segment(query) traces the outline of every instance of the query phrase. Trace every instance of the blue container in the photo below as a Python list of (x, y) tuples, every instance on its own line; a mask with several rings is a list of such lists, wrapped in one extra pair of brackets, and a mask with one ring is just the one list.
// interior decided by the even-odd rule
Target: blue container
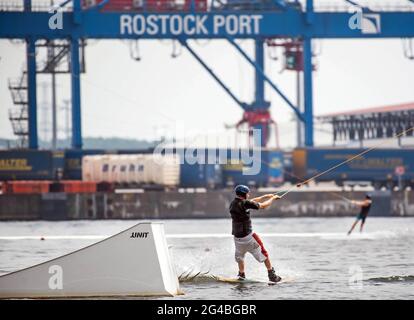
[[(161, 153), (164, 154), (177, 155), (180, 160), (180, 180), (179, 187), (188, 188), (210, 188), (208, 189), (216, 188), (221, 183), (220, 172), (220, 168), (214, 163), (209, 163), (208, 158), (208, 150), (204, 149), (199, 153), (200, 150), (192, 150), (185, 148), (167, 148)], [(191, 152), (194, 158), (189, 162), (187, 161)], [(189, 155), (186, 157), (186, 152)]]
[[(414, 183), (414, 149), (377, 149), (369, 152), (361, 157), (341, 166), (334, 170), (318, 178), (318, 181), (335, 181), (339, 182), (348, 181), (364, 181), (384, 183), (389, 182), (397, 183), (399, 178), (395, 171), (397, 167), (404, 167), (405, 173), (400, 179), (406, 183)], [(365, 149), (310, 148), (302, 149), (303, 148), (294, 150), (293, 157), (294, 169), (295, 175), (304, 178), (309, 178), (334, 166), (364, 151)]]
[(255, 154), (251, 151), (245, 150), (240, 151), (240, 153), (234, 152), (232, 153), (230, 149), (228, 152), (228, 162), (222, 166), (223, 185), (229, 187), (233, 187), (238, 184), (243, 184), (255, 187), (261, 187), (277, 185), (283, 183), (283, 153), (278, 151), (263, 150)]
[(294, 183), (298, 182), (298, 179), (295, 177), (293, 169), (293, 152), (289, 151), (285, 151), (284, 153), (283, 151), (283, 171), (284, 181), (288, 181), (289, 182)]
[(267, 164), (266, 162), (268, 172), (268, 176), (269, 184), (275, 185), (279, 185), (283, 183), (284, 181), (284, 155), (282, 152), (278, 151), (269, 151), (264, 154), (267, 155)]
[(180, 167), (180, 187), (190, 188), (198, 188), (202, 187), (211, 189), (215, 188), (219, 186), (221, 182), (220, 171), (220, 166), (213, 164), (191, 164), (184, 162)]
[(64, 167), (64, 152), (62, 151), (23, 150), (5, 150), (0, 152), (0, 180), (53, 180), (62, 178)]
[[(177, 148), (174, 150), (170, 149), (166, 150), (170, 153), (173, 152), (179, 156), (181, 162), (180, 171), (180, 187), (189, 188), (207, 188), (212, 189), (221, 186), (221, 169), (217, 162), (213, 159), (209, 159), (209, 154), (215, 154), (215, 152), (210, 149), (204, 149), (199, 153), (193, 150), (184, 148)], [(194, 158), (188, 161), (192, 152)]]

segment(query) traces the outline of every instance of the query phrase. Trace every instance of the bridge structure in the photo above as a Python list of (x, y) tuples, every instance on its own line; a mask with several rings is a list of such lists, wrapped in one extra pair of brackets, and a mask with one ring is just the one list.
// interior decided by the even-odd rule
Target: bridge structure
[[(53, 7), (40, 5), (29, 0), (23, 0), (17, 4), (0, 0), (0, 39), (23, 39), (26, 43), (26, 65), (25, 82), (20, 89), (27, 91), (27, 99), (21, 98), (20, 103), (28, 108), (20, 120), (27, 121), (28, 148), (38, 149), (36, 76), (39, 71), (36, 60), (36, 50), (40, 43), (55, 47), (51, 58), (52, 66), (43, 70), (54, 70), (58, 60), (67, 55), (71, 81), (72, 125), (72, 148), (82, 149), (81, 114), (81, 73), (83, 69), (83, 55), (84, 41), (88, 39), (126, 39), (135, 40), (158, 39), (172, 39), (178, 41), (201, 65), (226, 92), (233, 101), (243, 109), (243, 117), (238, 125), (247, 124), (249, 128), (259, 129), (261, 133), (260, 145), (264, 146), (268, 143), (270, 127), (273, 121), (269, 111), (271, 103), (265, 100), (265, 83), (269, 86), (295, 114), (304, 128), (304, 146), (314, 146), (312, 74), (314, 69), (312, 62), (312, 39), (347, 39), (414, 38), (414, 0), (394, 1), (389, 5), (378, 6), (378, 1), (367, 1), (363, 4), (348, 0), (333, 4), (309, 0), (190, 0), (65, 0)], [(191, 41), (196, 39), (225, 39), (240, 53), (255, 70), (255, 91), (253, 103), (242, 102), (222, 80), (192, 48)], [(265, 46), (284, 46), (287, 69), (302, 72), (303, 108), (292, 101), (266, 73), (264, 54)], [(249, 56), (237, 43), (236, 39), (252, 39), (255, 43), (254, 57)], [(65, 45), (56, 48), (55, 41), (64, 41)]]

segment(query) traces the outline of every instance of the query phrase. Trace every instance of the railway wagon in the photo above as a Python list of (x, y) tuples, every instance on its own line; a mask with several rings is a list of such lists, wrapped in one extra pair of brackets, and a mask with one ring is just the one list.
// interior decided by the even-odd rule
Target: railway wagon
[[(337, 185), (342, 186), (347, 182), (359, 182), (363, 184), (369, 183), (376, 189), (386, 188), (391, 189), (397, 186), (404, 188), (409, 186), (414, 188), (414, 149), (401, 149), (375, 149), (354, 160), (349, 162), (322, 176), (316, 179), (316, 181), (334, 181)], [(298, 148), (293, 151), (293, 173), (296, 178), (304, 180), (328, 169), (364, 151), (366, 149), (348, 148)]]
[[(116, 157), (121, 162), (128, 162), (128, 157), (140, 157), (144, 155), (150, 156), (154, 154), (154, 149), (149, 149), (123, 150), (83, 149), (78, 151), (70, 149), (57, 152), (37, 150), (4, 150), (0, 155), (0, 176), (2, 180), (54, 180), (59, 179), (81, 181), (85, 170), (83, 162), (83, 158), (90, 156), (95, 156), (101, 167), (87, 168), (88, 175), (97, 178), (119, 184), (133, 184), (139, 181), (146, 181), (150, 179), (140, 177), (144, 172), (135, 171), (134, 176), (129, 173), (128, 163), (119, 165), (116, 169), (104, 171), (102, 162), (109, 157)], [(187, 155), (193, 152), (191, 148), (178, 148), (173, 151), (179, 156), (183, 158), (179, 165), (179, 172), (178, 187), (189, 188), (203, 188), (212, 189), (226, 187), (232, 187), (236, 184), (242, 183), (255, 187), (277, 185), (283, 182), (283, 155), (280, 151), (263, 149), (247, 156), (247, 160), (241, 156), (252, 152), (252, 150), (214, 149), (204, 149), (204, 155), (202, 160), (200, 154), (197, 155), (197, 161)], [(245, 174), (244, 169), (250, 169), (252, 160), (254, 160), (254, 166), (258, 167), (258, 171), (253, 174)]]

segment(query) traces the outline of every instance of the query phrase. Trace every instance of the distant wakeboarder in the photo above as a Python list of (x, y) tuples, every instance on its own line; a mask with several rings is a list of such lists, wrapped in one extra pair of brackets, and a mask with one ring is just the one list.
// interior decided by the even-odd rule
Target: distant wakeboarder
[(362, 208), (361, 209), (361, 210), (357, 216), (356, 219), (351, 228), (348, 232), (348, 235), (350, 235), (355, 227), (358, 223), (360, 221), (361, 221), (360, 232), (362, 232), (364, 224), (370, 210), (372, 203), (371, 195), (367, 194), (365, 200), (361, 201), (351, 201), (351, 203), (352, 203)]

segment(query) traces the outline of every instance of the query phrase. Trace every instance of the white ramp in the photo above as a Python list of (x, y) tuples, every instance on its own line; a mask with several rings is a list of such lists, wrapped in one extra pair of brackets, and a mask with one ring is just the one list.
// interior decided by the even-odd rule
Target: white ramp
[(164, 233), (164, 227), (162, 223), (147, 222), (138, 224), (120, 233), (77, 251), (31, 267), (4, 275), (0, 277), (0, 298), (8, 298), (73, 297), (114, 296), (154, 296), (158, 295), (169, 296), (180, 294), (178, 278), (171, 260)]

